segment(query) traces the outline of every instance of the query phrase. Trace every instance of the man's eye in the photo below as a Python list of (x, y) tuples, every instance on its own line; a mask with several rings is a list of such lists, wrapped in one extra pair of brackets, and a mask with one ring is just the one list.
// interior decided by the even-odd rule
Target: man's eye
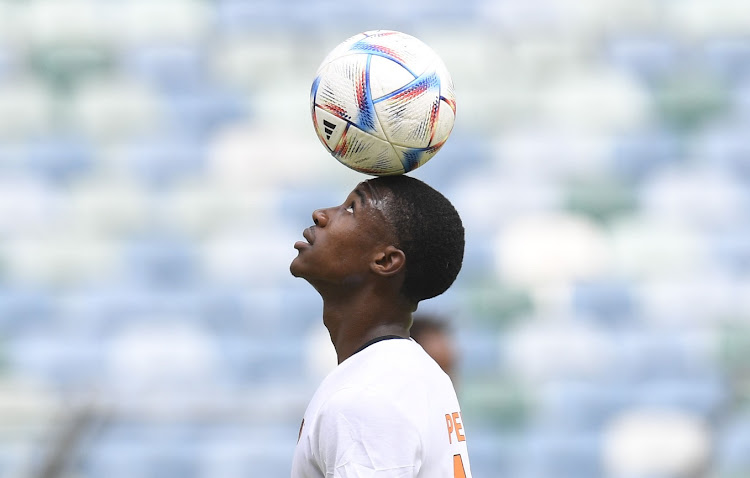
[(346, 211), (350, 213), (353, 213), (354, 211), (354, 207), (355, 206), (351, 205), (347, 207), (346, 206)]

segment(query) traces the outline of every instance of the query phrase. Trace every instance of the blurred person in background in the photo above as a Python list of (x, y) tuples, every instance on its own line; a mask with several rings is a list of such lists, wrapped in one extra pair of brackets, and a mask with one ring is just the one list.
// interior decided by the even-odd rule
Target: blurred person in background
[(412, 339), (422, 346), (425, 351), (433, 358), (445, 373), (455, 381), (455, 374), (457, 359), (457, 352), (453, 337), (446, 319), (430, 314), (414, 314), (413, 321), (410, 331)]
[(471, 476), (466, 441), (459, 404), (450, 379), (415, 341), (408, 339), (412, 316), (420, 301), (440, 295), (452, 285), (462, 266), (464, 250), (464, 230), (461, 219), (453, 206), (441, 193), (416, 178), (400, 175), (374, 178), (359, 184), (341, 205), (313, 211), (313, 225), (303, 232), (305, 240), (295, 243), (298, 254), (289, 267), (293, 275), (307, 280), (323, 297), (323, 319), (337, 353), (338, 365), (322, 382), (305, 411), (292, 464), (292, 478), (369, 476), (441, 478)]

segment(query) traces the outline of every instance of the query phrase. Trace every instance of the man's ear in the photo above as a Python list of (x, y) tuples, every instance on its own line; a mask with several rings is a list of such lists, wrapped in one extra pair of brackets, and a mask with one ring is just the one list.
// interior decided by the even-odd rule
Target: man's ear
[(403, 269), (406, 263), (406, 258), (404, 252), (394, 246), (388, 246), (384, 250), (379, 252), (374, 260), (371, 264), (371, 269), (376, 273), (380, 275), (389, 276), (397, 274)]

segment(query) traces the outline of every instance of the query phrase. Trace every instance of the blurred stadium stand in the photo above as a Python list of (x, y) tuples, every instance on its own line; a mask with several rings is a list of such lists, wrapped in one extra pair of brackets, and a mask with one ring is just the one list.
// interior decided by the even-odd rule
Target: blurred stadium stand
[(454, 288), (421, 308), (451, 318), (462, 360), (457, 379), (475, 478), (747, 478), (750, 474), (750, 13), (746, 0), (492, 0), (381, 2), (198, 0), (0, 0), (0, 478), (229, 478), (288, 475), (302, 412), (323, 373), (334, 365), (321, 322), (321, 300), (307, 284), (290, 276), (287, 268), (313, 208), (338, 203), (363, 176), (343, 168), (321, 148), (310, 124), (308, 91), (319, 61), (338, 42), (368, 28), (399, 29), (421, 38), (441, 55), (456, 82), (459, 112), (453, 135), (438, 156), (414, 174), (451, 197), (465, 220), (467, 240), (465, 267)]

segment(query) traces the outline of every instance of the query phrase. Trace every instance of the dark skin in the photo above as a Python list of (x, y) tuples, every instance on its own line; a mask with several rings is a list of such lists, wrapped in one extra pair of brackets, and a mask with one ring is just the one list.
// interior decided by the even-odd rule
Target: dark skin
[(315, 210), (312, 215), (314, 224), (302, 233), (306, 240), (295, 243), (298, 254), (290, 266), (291, 273), (308, 281), (320, 294), (323, 300), (323, 321), (329, 332), (340, 364), (370, 340), (386, 335), (394, 335), (407, 338), (416, 305), (399, 293), (404, 280), (406, 259), (404, 252), (398, 248), (395, 233), (383, 214), (383, 209), (388, 206), (389, 191), (380, 191), (365, 181), (357, 186), (340, 206)]

